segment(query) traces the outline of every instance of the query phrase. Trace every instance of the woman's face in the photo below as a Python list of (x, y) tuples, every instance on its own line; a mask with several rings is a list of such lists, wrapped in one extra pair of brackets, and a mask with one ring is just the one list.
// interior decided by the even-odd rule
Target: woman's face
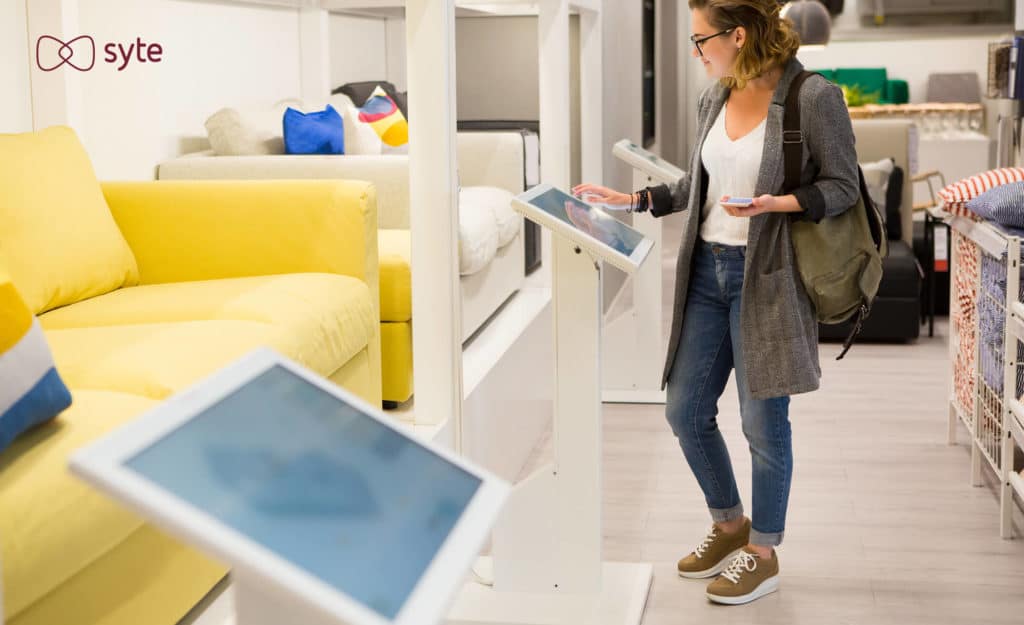
[[(700, 43), (700, 52), (696, 46), (691, 45), (691, 54), (702, 62), (709, 78), (719, 79), (730, 75), (733, 63), (738, 53), (740, 41), (744, 30), (740, 27), (728, 33), (717, 36)], [(720, 32), (722, 29), (715, 27), (708, 23), (705, 9), (692, 9), (691, 14), (692, 35), (698, 40)]]

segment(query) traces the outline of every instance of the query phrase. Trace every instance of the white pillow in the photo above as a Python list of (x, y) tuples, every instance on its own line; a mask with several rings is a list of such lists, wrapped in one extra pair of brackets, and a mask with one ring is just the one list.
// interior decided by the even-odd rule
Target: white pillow
[(868, 192), (884, 221), (886, 220), (886, 201), (889, 179), (895, 168), (894, 162), (890, 157), (875, 162), (861, 163), (860, 166), (863, 172)]
[(337, 93), (330, 96), (328, 101), (338, 112), (346, 111), (349, 107), (353, 107), (355, 105), (350, 98), (344, 93)]
[(495, 187), (475, 186), (462, 188), (460, 195), (460, 208), (468, 204), (486, 207), (492, 211), (496, 223), (498, 235), (498, 247), (502, 248), (511, 243), (519, 233), (523, 217), (512, 208), (513, 194), (507, 190)]
[(459, 248), (460, 274), (464, 276), (476, 273), (487, 267), (495, 258), (498, 247), (498, 230), (492, 211), (488, 206), (472, 203), (460, 203), (459, 212)]
[(217, 155), (241, 156), (285, 153), (283, 138), (283, 115), (288, 106), (289, 101), (282, 101), (265, 110), (241, 110), (233, 108), (224, 108), (216, 112), (206, 120), (205, 125), (211, 147)]
[(382, 154), (383, 143), (371, 125), (359, 121), (359, 110), (350, 104), (345, 110), (343, 121), (344, 129), (345, 154), (354, 155), (378, 155)]

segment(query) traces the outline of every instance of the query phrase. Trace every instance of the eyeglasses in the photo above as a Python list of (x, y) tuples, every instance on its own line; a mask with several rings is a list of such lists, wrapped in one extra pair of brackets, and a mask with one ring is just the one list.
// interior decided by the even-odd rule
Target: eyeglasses
[(725, 34), (731, 33), (735, 28), (730, 28), (711, 35), (699, 38), (695, 35), (690, 36), (690, 40), (697, 50), (699, 55), (703, 57), (704, 54), (701, 46), (707, 41)]

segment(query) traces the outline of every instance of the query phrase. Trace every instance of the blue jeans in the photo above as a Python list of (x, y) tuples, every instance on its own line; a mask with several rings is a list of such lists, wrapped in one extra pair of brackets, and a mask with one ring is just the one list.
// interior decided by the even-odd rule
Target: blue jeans
[(735, 366), (742, 426), (752, 457), (752, 529), (749, 542), (759, 545), (778, 545), (782, 543), (793, 466), (791, 428), (788, 416), (789, 396), (761, 400), (751, 399), (746, 381), (740, 336), (740, 297), (744, 274), (745, 248), (721, 245), (698, 240), (694, 255), (680, 343), (668, 383), (666, 413), (668, 421), (703, 492), (714, 522), (724, 522), (743, 516), (743, 510), (728, 450), (717, 423), (718, 400), (725, 388), (731, 371)]

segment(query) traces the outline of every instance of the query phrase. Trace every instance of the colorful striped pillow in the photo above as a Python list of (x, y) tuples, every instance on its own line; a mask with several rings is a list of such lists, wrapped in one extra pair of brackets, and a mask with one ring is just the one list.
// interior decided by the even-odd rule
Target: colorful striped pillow
[(981, 173), (950, 184), (938, 192), (944, 203), (944, 209), (949, 213), (978, 219), (967, 207), (967, 202), (991, 189), (1005, 184), (1024, 181), (1024, 168), (1012, 167), (992, 170)]
[(38, 320), (30, 311), (11, 280), (0, 275), (0, 453), (22, 433), (57, 416), (71, 404), (71, 395), (56, 370), (51, 352)]

